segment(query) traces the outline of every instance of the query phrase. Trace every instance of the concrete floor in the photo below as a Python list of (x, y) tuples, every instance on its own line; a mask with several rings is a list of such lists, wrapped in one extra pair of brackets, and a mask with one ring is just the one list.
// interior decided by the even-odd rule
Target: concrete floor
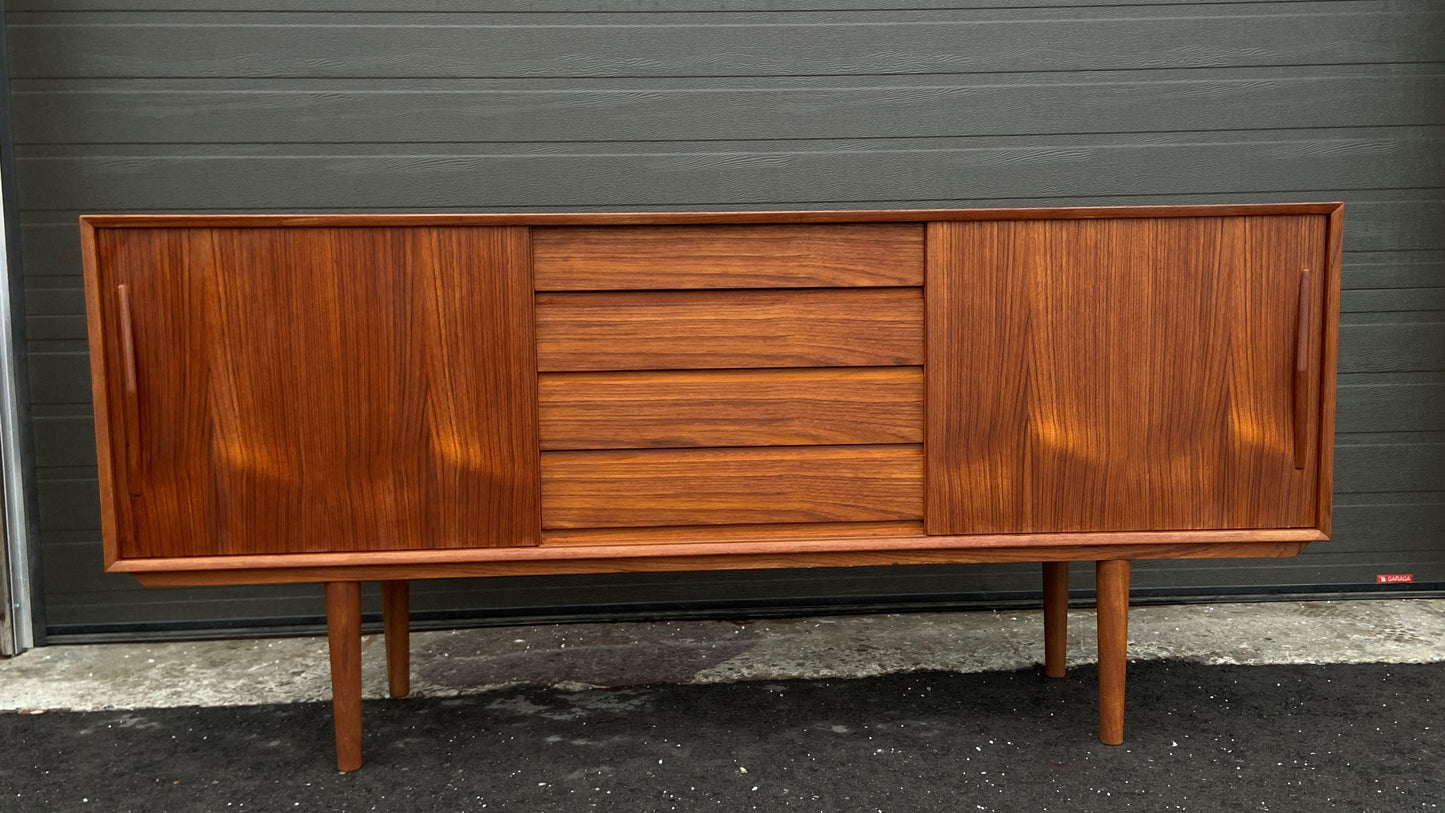
[[(968, 672), (1025, 668), (1042, 659), (1042, 617), (1039, 611), (978, 612), (819, 617), (781, 620), (612, 623), (490, 628), (416, 633), (412, 639), (413, 696), (456, 696), (523, 684), (569, 688), (801, 678), (856, 677), (923, 670)], [(43, 647), (0, 662), (0, 710), (84, 710), (311, 701), (329, 699), (329, 670), (324, 637)], [(1366, 662), (1414, 663), (1445, 661), (1445, 599), (1399, 599), (1144, 607), (1131, 610), (1130, 659), (1186, 659), (1217, 664), (1355, 663)], [(1093, 662), (1094, 614), (1086, 610), (1070, 612), (1070, 662)], [(363, 643), (365, 696), (385, 697), (384, 657), (380, 636), (367, 636)]]

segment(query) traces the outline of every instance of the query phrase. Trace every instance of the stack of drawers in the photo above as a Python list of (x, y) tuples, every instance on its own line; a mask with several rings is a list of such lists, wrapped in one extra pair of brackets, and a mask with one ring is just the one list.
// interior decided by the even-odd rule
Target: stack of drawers
[(547, 544), (594, 544), (615, 538), (638, 542), (685, 538), (706, 526), (709, 538), (824, 537), (920, 534), (923, 514), (924, 225), (920, 223), (595, 227), (534, 227), (531, 234), (535, 285), (543, 530)]

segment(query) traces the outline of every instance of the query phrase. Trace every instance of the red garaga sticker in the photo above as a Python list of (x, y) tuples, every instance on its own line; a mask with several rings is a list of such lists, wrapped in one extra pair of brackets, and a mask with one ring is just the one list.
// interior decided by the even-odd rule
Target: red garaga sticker
[(1409, 583), (1413, 582), (1413, 574), (1377, 574), (1376, 579), (1377, 584), (1402, 583)]

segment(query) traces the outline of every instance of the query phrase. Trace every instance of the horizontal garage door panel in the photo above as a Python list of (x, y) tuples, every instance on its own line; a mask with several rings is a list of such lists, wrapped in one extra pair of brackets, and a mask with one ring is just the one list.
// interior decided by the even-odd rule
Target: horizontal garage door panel
[[(672, 0), (644, 11), (618, 0), (476, 3), (436, 0), (423, 13), (404, 0), (22, 0), (6, 3), (22, 261), (45, 599), (51, 631), (61, 635), (294, 622), (320, 615), (320, 591), (307, 587), (142, 590), (126, 577), (102, 575), (76, 215), (91, 212), (333, 211), (338, 212), (979, 207), (1345, 201), (1336, 538), (1293, 560), (1141, 563), (1134, 586), (1147, 595), (1371, 586), (1377, 566), (1403, 567), (1421, 582), (1445, 582), (1439, 433), (1445, 432), (1445, 111), (1445, 10), (1434, 3), (1375, 0), (1203, 3), (1168, 0), (837, 0), (785, 11), (773, 0)], [(415, 607), (432, 618), (605, 613), (646, 606), (679, 608), (948, 601), (1037, 595), (1037, 567), (1006, 566), (437, 582), (416, 586)], [(1075, 590), (1092, 589), (1088, 568), (1076, 568)]]

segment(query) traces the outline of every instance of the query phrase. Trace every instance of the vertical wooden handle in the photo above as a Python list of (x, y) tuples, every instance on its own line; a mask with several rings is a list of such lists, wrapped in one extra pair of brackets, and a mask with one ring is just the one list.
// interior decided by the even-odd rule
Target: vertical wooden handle
[(1301, 270), (1299, 287), (1296, 347), (1295, 351), (1293, 420), (1294, 432), (1294, 463), (1296, 470), (1305, 468), (1308, 449), (1309, 410), (1308, 400), (1310, 379), (1311, 300), (1310, 271), (1306, 268)]
[(140, 494), (140, 467), (141, 460), (138, 386), (135, 353), (135, 341), (128, 284), (117, 285), (123, 375), (126, 471), (126, 477), (130, 494)]

